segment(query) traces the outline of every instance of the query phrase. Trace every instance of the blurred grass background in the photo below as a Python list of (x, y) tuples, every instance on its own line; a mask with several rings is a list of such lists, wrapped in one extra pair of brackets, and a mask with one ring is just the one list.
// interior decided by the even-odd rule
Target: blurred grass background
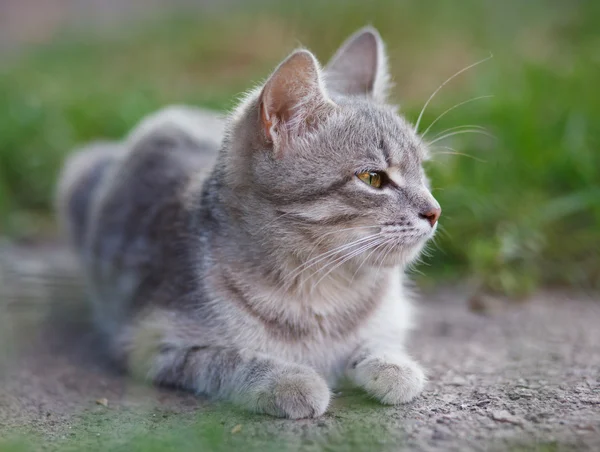
[(493, 52), (493, 59), (451, 81), (434, 99), (424, 115), (421, 130), (454, 105), (474, 97), (494, 95), (453, 109), (431, 128), (428, 139), (449, 128), (467, 125), (484, 126), (495, 138), (472, 134), (458, 134), (440, 143), (466, 155), (452, 155), (443, 147), (429, 167), (435, 195), (443, 206), (442, 226), (421, 277), (425, 283), (468, 277), (485, 288), (515, 296), (525, 295), (543, 283), (600, 288), (600, 95), (596, 92), (600, 77), (600, 2), (581, 0), (434, 1), (430, 0), (305, 0), (301, 2), (276, 2), (267, 0), (233, 1), (203, 3), (203, 7), (164, 11), (151, 18), (129, 19), (107, 29), (64, 31), (47, 42), (22, 49), (0, 63), (0, 234), (16, 239), (54, 236), (51, 199), (56, 177), (65, 156), (77, 145), (99, 137), (122, 138), (144, 115), (171, 103), (195, 104), (221, 110), (232, 108), (239, 94), (265, 78), (272, 69), (291, 49), (303, 45), (314, 51), (324, 64), (348, 34), (369, 23), (377, 27), (386, 41), (395, 85), (393, 99), (412, 122), (431, 93), (452, 74)]

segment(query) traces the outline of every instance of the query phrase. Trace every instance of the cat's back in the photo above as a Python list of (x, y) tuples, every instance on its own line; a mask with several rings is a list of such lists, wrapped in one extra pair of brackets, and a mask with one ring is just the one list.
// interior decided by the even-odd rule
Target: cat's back
[(134, 129), (125, 142), (125, 152), (114, 165), (100, 188), (90, 212), (91, 219), (84, 253), (90, 261), (112, 267), (139, 267), (148, 262), (172, 237), (176, 237), (185, 206), (184, 193), (191, 184), (200, 185), (214, 165), (220, 143), (219, 120), (208, 113), (187, 107), (170, 107), (145, 119)]
[[(131, 132), (124, 142), (126, 151), (111, 183), (114, 187), (127, 176), (135, 176), (136, 181), (151, 180), (153, 185), (159, 185), (164, 189), (174, 184), (177, 185), (193, 175), (196, 179), (205, 177), (213, 166), (224, 135), (224, 120), (214, 112), (186, 106), (171, 106), (150, 115), (142, 120)], [(144, 191), (151, 187), (143, 186)]]
[[(118, 253), (126, 261), (126, 254), (144, 232), (150, 233), (158, 218), (174, 214), (182, 205), (182, 193), (190, 183), (200, 184), (214, 165), (223, 131), (222, 121), (214, 114), (189, 107), (169, 107), (144, 119), (130, 134), (123, 144), (123, 151), (107, 173), (91, 203), (89, 227), (84, 253), (93, 259), (112, 260)], [(154, 236), (146, 239), (161, 239)]]
[[(105, 149), (110, 153), (110, 159), (102, 158), (103, 148), (84, 149), (70, 159), (89, 163), (70, 166), (63, 176), (68, 182), (59, 193), (59, 205), (69, 206), (75, 204), (69, 200), (78, 200), (77, 209), (72, 212), (67, 208), (59, 211), (68, 232), (77, 231), (79, 240), (72, 240), (83, 262), (93, 302), (107, 317), (106, 322), (117, 320), (122, 316), (121, 309), (128, 309), (142, 293), (152, 291), (165, 271), (172, 269), (173, 256), (179, 257), (177, 247), (184, 230), (185, 212), (184, 192), (193, 184), (199, 186), (213, 167), (223, 134), (222, 120), (214, 114), (189, 107), (170, 107), (144, 119), (123, 142)], [(95, 183), (85, 183), (89, 179)]]

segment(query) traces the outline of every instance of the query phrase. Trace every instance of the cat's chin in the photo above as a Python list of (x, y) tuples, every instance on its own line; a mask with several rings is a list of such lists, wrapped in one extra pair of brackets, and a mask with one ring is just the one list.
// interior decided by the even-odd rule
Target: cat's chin
[(427, 240), (423, 240), (413, 245), (403, 245), (393, 249), (384, 251), (378, 255), (374, 255), (369, 258), (371, 266), (381, 268), (405, 267), (407, 266), (417, 259), (423, 248)]

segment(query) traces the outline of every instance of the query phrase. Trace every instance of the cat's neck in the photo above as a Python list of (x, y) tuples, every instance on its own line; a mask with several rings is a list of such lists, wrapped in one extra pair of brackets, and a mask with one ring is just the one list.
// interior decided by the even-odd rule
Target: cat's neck
[(319, 256), (310, 239), (285, 228), (276, 215), (260, 217), (261, 213), (248, 211), (247, 206), (237, 204), (238, 197), (213, 174), (213, 179), (205, 183), (202, 195), (201, 209), (204, 213), (199, 217), (198, 232), (204, 236), (202, 253), (206, 258), (207, 266), (218, 266), (218, 270), (210, 273), (227, 275), (228, 281), (220, 281), (243, 292), (247, 303), (259, 312), (264, 312), (273, 318), (303, 321), (314, 315), (350, 318), (361, 313), (365, 315), (377, 305), (391, 281), (401, 277), (401, 269), (377, 266), (358, 257), (347, 260)]
[(235, 250), (235, 244), (226, 245), (223, 235), (208, 245), (211, 249), (211, 260), (218, 269), (213, 269), (213, 287), (220, 287), (228, 292), (224, 296), (230, 296), (254, 317), (259, 318), (272, 333), (297, 340), (307, 341), (319, 337), (334, 337), (343, 339), (356, 332), (384, 301), (388, 294), (394, 292), (391, 288), (400, 285), (401, 272), (399, 268), (378, 269), (364, 264), (360, 269), (355, 265), (344, 264), (330, 271), (324, 266), (299, 275), (297, 260), (294, 256), (279, 254), (277, 259), (267, 262), (260, 262), (247, 250)]
[(401, 274), (401, 269), (377, 266), (358, 257), (344, 261), (344, 256), (324, 256), (314, 253), (310, 243), (304, 245), (305, 253), (285, 243), (283, 237), (266, 230), (262, 232), (244, 230), (239, 223), (232, 220), (225, 227), (213, 229), (211, 243), (212, 252), (218, 253), (214, 260), (239, 275), (245, 280), (252, 281), (252, 285), (279, 298), (294, 300), (303, 305), (318, 304), (325, 310), (332, 308), (321, 304), (323, 300), (329, 300), (331, 305), (352, 304), (352, 299), (359, 303), (379, 290), (393, 274)]

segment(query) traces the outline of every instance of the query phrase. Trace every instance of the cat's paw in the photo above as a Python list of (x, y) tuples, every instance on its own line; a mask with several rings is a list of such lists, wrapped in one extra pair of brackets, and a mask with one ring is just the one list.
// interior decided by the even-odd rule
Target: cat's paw
[(351, 364), (354, 379), (364, 390), (384, 404), (395, 405), (410, 402), (421, 393), (426, 382), (426, 377), (421, 367), (414, 361), (407, 357), (390, 357), (382, 358), (373, 356)]
[(279, 376), (272, 388), (272, 392), (265, 395), (268, 400), (263, 406), (265, 412), (274, 416), (294, 419), (318, 417), (325, 412), (329, 404), (331, 395), (326, 382), (316, 371), (306, 368), (299, 368), (295, 369), (291, 369)]

